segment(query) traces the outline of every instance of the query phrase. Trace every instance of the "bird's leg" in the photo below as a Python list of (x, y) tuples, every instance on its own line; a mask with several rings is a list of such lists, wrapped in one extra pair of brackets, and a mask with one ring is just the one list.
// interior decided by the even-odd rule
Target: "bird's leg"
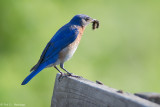
[(64, 73), (60, 71), (57, 67), (58, 66), (54, 66), (54, 68), (55, 68), (62, 74)]
[(68, 71), (64, 68), (64, 64), (62, 63), (61, 62), (60, 66), (63, 70), (67, 72), (68, 76), (77, 77), (77, 78), (81, 78), (81, 76), (74, 75)]
[(62, 63), (61, 62), (60, 67), (65, 71), (66, 71), (69, 76), (73, 75), (71, 74), (73, 73), (71, 73), (64, 68), (64, 64)]
[(65, 76), (63, 72), (60, 71), (57, 67), (58, 66), (54, 66), (54, 68), (55, 68), (62, 74), (59, 76), (59, 80)]

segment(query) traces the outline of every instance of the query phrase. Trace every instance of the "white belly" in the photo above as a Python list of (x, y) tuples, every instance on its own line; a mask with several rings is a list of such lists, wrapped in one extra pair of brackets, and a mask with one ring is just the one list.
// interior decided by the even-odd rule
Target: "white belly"
[(77, 44), (73, 46), (70, 46), (70, 45), (60, 51), (58, 60), (52, 65), (60, 65), (58, 64), (63, 63), (71, 58), (75, 52), (78, 46), (78, 44)]
[(61, 59), (61, 55), (59, 59), (60, 59), (61, 63), (62, 63), (68, 60), (72, 57), (76, 50), (78, 46), (79, 45), (75, 45), (72, 47), (69, 46), (65, 48), (61, 51), (61, 54), (63, 54)]

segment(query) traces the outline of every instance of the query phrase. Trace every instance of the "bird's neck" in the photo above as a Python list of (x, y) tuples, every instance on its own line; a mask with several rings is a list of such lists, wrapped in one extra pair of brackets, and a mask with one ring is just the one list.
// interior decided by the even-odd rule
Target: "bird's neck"
[(78, 28), (80, 35), (83, 35), (83, 33), (85, 29), (85, 27), (83, 26), (79, 26)]

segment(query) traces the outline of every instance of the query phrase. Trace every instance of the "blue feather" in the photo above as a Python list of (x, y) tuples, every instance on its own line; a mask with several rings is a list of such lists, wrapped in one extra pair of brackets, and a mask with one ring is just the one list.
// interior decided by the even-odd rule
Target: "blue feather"
[(31, 74), (27, 76), (24, 80), (21, 85), (25, 85), (26, 84), (35, 76), (42, 70), (46, 67), (46, 64), (41, 64), (36, 70), (31, 72)]
[(30, 80), (42, 70), (46, 67), (50, 65), (50, 64), (54, 64), (57, 60), (59, 56), (59, 52), (64, 48), (74, 41), (77, 37), (79, 33), (78, 29), (76, 27), (72, 27), (72, 24), (69, 23), (65, 25), (59, 29), (49, 42), (42, 53), (42, 54), (39, 61), (38, 62), (31, 70), (31, 71), (33, 70), (30, 75), (26, 77), (24, 81), (22, 82), (22, 86), (23, 85), (27, 84)]

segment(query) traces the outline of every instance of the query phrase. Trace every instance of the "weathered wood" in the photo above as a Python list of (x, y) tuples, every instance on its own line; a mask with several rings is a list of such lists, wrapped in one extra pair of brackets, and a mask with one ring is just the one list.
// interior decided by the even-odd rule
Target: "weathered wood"
[(115, 89), (108, 87), (102, 84), (95, 83), (82, 78), (68, 77), (64, 77), (60, 82), (58, 79), (60, 75), (61, 74), (57, 74), (55, 82), (54, 90), (52, 98), (51, 107), (160, 107), (160, 105), (156, 104), (141, 98), (136, 96), (132, 94), (126, 93), (122, 91), (119, 91)]
[(160, 94), (158, 93), (153, 93), (145, 92), (143, 93), (135, 93), (135, 95), (148, 100), (155, 103), (160, 104)]

